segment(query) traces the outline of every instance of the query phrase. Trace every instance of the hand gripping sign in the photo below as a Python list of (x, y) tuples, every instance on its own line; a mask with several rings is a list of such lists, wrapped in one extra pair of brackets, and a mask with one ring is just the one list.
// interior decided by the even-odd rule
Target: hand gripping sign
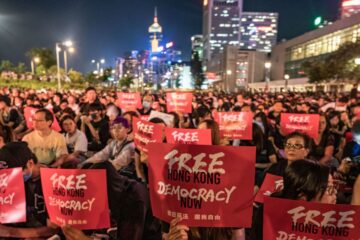
[(187, 129), (169, 128), (165, 128), (165, 132), (167, 141), (169, 143), (188, 144), (205, 145), (211, 145), (212, 143), (211, 134), (211, 130), (209, 129)]
[(253, 114), (249, 112), (218, 112), (215, 116), (216, 121), (219, 123), (220, 133), (221, 137), (224, 138), (234, 139), (251, 140), (252, 138), (253, 116)]
[(270, 196), (272, 193), (280, 191), (283, 189), (283, 177), (274, 175), (267, 173), (263, 182), (259, 190), (256, 195), (255, 200), (255, 202), (262, 203), (264, 202), (264, 196)]
[(264, 240), (271, 240), (275, 239), (284, 240), (292, 239), (311, 240), (325, 239), (340, 240), (359, 239), (360, 233), (360, 206), (342, 205), (323, 204), (315, 202), (298, 201), (282, 199), (270, 197), (265, 197), (264, 206), (264, 215), (263, 232)]
[(26, 222), (26, 204), (24, 184), (23, 176), (21, 168), (0, 169), (0, 224), (9, 223)]
[(152, 142), (160, 143), (163, 139), (163, 134), (164, 128), (162, 125), (156, 124), (138, 119), (138, 118), (134, 117), (133, 120), (134, 142), (137, 148), (142, 151), (144, 152), (148, 152), (148, 144)]
[[(33, 118), (37, 110), (39, 110), (40, 109), (29, 107), (25, 107), (24, 111), (24, 115), (28, 129), (32, 129), (34, 125), (33, 120)], [(61, 128), (54, 114), (53, 115), (54, 120), (51, 127), (51, 128), (56, 131), (59, 132), (61, 131)], [(50, 111), (52, 112), (51, 109)]]
[(106, 171), (101, 169), (91, 170), (55, 169), (41, 168), (41, 179), (46, 207), (50, 217), (50, 221), (60, 226), (66, 224), (71, 225), (79, 229), (100, 229), (110, 227), (110, 223), (108, 201), (106, 175)]
[(130, 93), (118, 92), (117, 95), (118, 98), (116, 102), (116, 105), (122, 109), (126, 111), (132, 110), (136, 110), (138, 108), (142, 108), (141, 98), (140, 93)]
[(176, 217), (182, 217), (184, 224), (190, 226), (213, 227), (250, 227), (252, 220), (253, 191), (255, 168), (255, 147), (209, 146), (204, 145), (172, 144), (157, 144), (151, 143), (149, 146), (149, 183), (151, 202), (154, 215), (160, 219), (169, 222)]
[(295, 131), (298, 131), (306, 134), (310, 136), (311, 138), (316, 139), (318, 138), (319, 123), (320, 117), (318, 114), (298, 114), (286, 113), (282, 113), (281, 116), (281, 120), (280, 124), (281, 130), (285, 135), (287, 135)]
[(166, 93), (167, 112), (172, 112), (191, 113), (192, 111), (192, 104), (193, 94), (188, 92), (173, 92), (171, 93)]

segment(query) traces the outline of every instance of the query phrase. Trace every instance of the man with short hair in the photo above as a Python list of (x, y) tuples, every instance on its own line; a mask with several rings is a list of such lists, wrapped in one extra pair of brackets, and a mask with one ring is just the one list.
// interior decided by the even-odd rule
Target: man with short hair
[(34, 127), (34, 131), (28, 134), (23, 137), (23, 141), (27, 142), (31, 150), (36, 156), (41, 164), (56, 167), (61, 165), (66, 157), (68, 153), (66, 145), (65, 137), (61, 134), (51, 129), (51, 125), (53, 124), (54, 118), (53, 114), (47, 109), (38, 109), (33, 118)]

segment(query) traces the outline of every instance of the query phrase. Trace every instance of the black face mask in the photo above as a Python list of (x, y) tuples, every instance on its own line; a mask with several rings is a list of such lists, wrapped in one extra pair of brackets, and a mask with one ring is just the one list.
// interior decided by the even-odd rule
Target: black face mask
[(97, 114), (95, 113), (91, 114), (90, 115), (91, 119), (94, 120), (97, 118)]

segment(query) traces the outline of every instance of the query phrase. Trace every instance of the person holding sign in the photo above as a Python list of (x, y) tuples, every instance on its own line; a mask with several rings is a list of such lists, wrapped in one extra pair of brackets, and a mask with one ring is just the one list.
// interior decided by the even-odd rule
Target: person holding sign
[[(299, 160), (292, 163), (286, 170), (283, 178), (284, 182), (284, 186), (282, 191), (273, 194), (272, 197), (276, 197), (285, 199), (296, 200), (311, 201), (330, 204), (336, 204), (337, 184), (336, 186), (330, 172), (329, 168), (318, 163), (307, 160)], [(256, 216), (251, 235), (251, 239), (256, 240), (263, 240), (263, 206), (261, 206)]]
[(6, 227), (0, 224), (0, 237), (27, 238), (42, 238), (49, 237), (58, 232), (58, 229), (49, 222), (44, 200), (40, 178), (40, 165), (36, 157), (28, 147), (26, 142), (12, 142), (5, 145), (0, 151), (0, 162), (5, 163), (2, 167), (10, 168), (21, 167), (23, 170), (23, 175), (25, 184), (26, 204), (26, 223), (18, 224), (17, 227)]

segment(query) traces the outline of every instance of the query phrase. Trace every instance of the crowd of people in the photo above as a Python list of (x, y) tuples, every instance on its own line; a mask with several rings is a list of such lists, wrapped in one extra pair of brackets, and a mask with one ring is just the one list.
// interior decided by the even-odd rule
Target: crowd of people
[[(252, 93), (246, 92), (240, 93), (210, 92), (193, 94), (192, 112), (188, 114), (180, 112), (168, 112), (166, 108), (166, 100), (164, 92), (143, 92), (142, 97), (142, 108), (126, 111), (120, 110), (116, 91), (98, 91), (90, 86), (84, 91), (69, 91), (60, 93), (52, 90), (43, 90), (4, 88), (0, 90), (0, 168), (22, 167), (25, 182), (27, 218), (26, 223), (0, 225), (0, 237), (45, 239), (54, 236), (65, 239), (122, 239), (127, 240), (154, 239), (179, 240), (186, 239), (243, 240), (247, 239), (252, 240), (262, 239), (263, 209), (262, 204), (254, 204), (252, 229), (189, 227), (183, 224), (181, 218), (176, 218), (169, 223), (163, 222), (153, 216), (150, 204), (148, 183), (148, 154), (142, 151), (134, 144), (133, 119), (157, 111), (167, 113), (173, 116), (174, 121), (170, 124), (159, 117), (149, 119), (150, 122), (172, 128), (195, 129), (210, 129), (212, 145), (233, 146), (256, 146), (256, 155), (254, 196), (262, 184), (267, 172), (284, 178), (284, 188), (280, 192), (274, 193), (272, 197), (335, 204), (347, 204), (360, 205), (360, 110), (360, 96), (355, 88), (349, 93)], [(108, 198), (111, 215), (112, 228), (99, 231), (81, 231), (71, 226), (57, 226), (49, 221), (42, 191), (40, 176), (40, 168), (63, 168), (72, 169), (81, 168), (106, 169)], [(241, 140), (220, 138), (219, 125), (214, 118), (215, 112), (253, 112), (253, 140)], [(286, 135), (280, 127), (280, 117), (282, 113), (320, 114), (318, 138), (314, 140), (304, 133), (296, 132)], [(32, 119), (33, 128), (29, 129), (26, 123), (24, 109), (28, 107), (37, 109)], [(60, 124), (61, 132), (56, 131), (51, 128), (56, 120)]]

